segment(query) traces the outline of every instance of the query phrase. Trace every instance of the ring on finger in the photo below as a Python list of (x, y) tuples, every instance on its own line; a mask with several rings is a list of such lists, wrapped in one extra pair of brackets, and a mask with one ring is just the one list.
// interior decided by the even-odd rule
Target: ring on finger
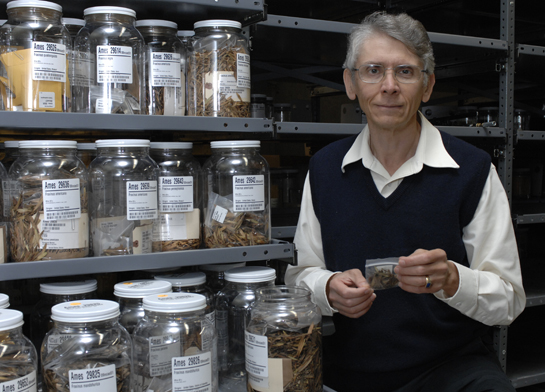
[(432, 285), (431, 278), (430, 280), (429, 276), (425, 276), (425, 288), (427, 289), (431, 287)]

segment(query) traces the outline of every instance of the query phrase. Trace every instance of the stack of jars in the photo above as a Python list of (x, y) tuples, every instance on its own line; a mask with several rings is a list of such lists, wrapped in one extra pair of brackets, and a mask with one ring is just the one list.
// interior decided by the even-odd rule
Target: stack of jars
[(0, 43), (2, 47), (0, 75), (7, 83), (0, 85), (3, 111), (29, 111), (140, 114), (182, 116), (186, 114), (202, 116), (250, 117), (250, 58), (247, 39), (242, 35), (240, 22), (226, 20), (207, 20), (194, 23), (196, 38), (183, 42), (178, 35), (177, 23), (164, 20), (136, 20), (136, 12), (130, 8), (111, 6), (98, 6), (86, 8), (83, 13), (84, 19), (62, 18), (62, 7), (58, 4), (41, 0), (14, 0), (7, 4), (8, 21), (0, 27)]

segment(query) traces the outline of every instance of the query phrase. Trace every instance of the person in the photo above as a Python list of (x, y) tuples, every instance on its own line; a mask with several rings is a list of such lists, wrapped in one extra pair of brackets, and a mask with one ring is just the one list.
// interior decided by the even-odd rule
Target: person
[[(298, 253), (298, 264), (286, 269), (285, 282), (309, 288), (324, 315), (332, 315), (336, 332), (324, 340), (324, 384), (336, 391), (515, 391), (490, 346), (492, 326), (509, 324), (524, 310), (525, 298), (515, 237), (507, 197), (489, 154), (434, 127), (418, 110), (421, 103), (429, 101), (435, 82), (433, 49), (424, 26), (408, 15), (377, 12), (366, 17), (351, 33), (343, 74), (347, 95), (352, 100), (357, 98), (368, 122), (361, 133), (332, 143), (318, 151), (310, 160), (294, 242)], [(393, 257), (399, 264), (394, 268), (399, 285), (385, 290), (374, 290), (364, 276), (366, 261)]]

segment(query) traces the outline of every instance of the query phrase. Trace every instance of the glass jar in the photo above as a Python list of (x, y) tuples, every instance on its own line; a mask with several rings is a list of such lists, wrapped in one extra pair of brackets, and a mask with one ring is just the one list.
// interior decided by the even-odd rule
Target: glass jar
[(132, 350), (132, 343), (129, 333), (118, 323), (119, 311), (119, 304), (114, 301), (89, 299), (58, 304), (52, 308), (52, 318), (55, 326), (47, 334), (43, 344), (41, 353), (42, 363), (42, 374), (44, 391), (73, 391), (83, 388), (83, 390), (107, 392), (131, 392)]
[(40, 299), (36, 304), (30, 318), (30, 337), (35, 347), (40, 348), (46, 334), (53, 328), (54, 324), (51, 318), (51, 308), (59, 303), (96, 298), (97, 292), (97, 283), (96, 279), (89, 279), (80, 281), (64, 282), (44, 283), (40, 284)]
[(250, 109), (252, 118), (266, 118), (266, 95), (262, 94), (251, 94), (251, 105)]
[(266, 99), (266, 117), (270, 119), (274, 119), (274, 98), (269, 96), (267, 96)]
[(181, 116), (185, 114), (185, 76), (182, 69), (182, 60), (186, 55), (184, 46), (177, 36), (177, 24), (171, 21), (159, 20), (140, 20), (136, 22), (136, 26), (144, 38), (145, 46), (144, 64), (145, 104), (144, 114), (159, 115)]
[(63, 24), (67, 29), (70, 35), (72, 42), (73, 45), (75, 40), (75, 39), (80, 29), (85, 26), (85, 20), (76, 18), (62, 18), (62, 22)]
[(5, 169), (9, 172), (9, 170), (14, 161), (16, 160), (19, 155), (19, 141), (4, 141), (4, 158), (2, 159), (2, 163)]
[(246, 330), (245, 348), (248, 377), (248, 391), (270, 391), (274, 390), (291, 391), (323, 392), (322, 369), (322, 332), (321, 323), (322, 317), (320, 309), (311, 301), (311, 292), (306, 288), (294, 286), (277, 286), (258, 289), (256, 293), (256, 299), (251, 309), (251, 318)]
[(87, 169), (83, 163), (76, 155), (76, 141), (32, 140), (19, 142), (19, 156), (10, 169), (9, 173), (11, 180), (16, 182), (11, 209), (11, 245), (10, 249), (12, 259), (17, 262), (24, 261), (53, 260), (84, 257), (89, 254), (89, 223), (87, 199)]
[(7, 4), (8, 21), (0, 29), (0, 61), (3, 65), (6, 73), (7, 85), (1, 88), (6, 111), (15, 111), (67, 112), (70, 92), (67, 77), (69, 53), (72, 46), (69, 32), (62, 23), (62, 7), (55, 3), (38, 0), (14, 0)]
[(1, 185), (0, 190), (1, 194), (0, 201), (2, 203), (1, 207), (0, 222), (0, 264), (7, 263), (9, 260), (9, 223), (11, 199), (11, 183), (7, 172), (2, 163), (0, 161), (0, 177)]
[(215, 311), (214, 296), (212, 291), (206, 284), (206, 274), (202, 272), (188, 272), (186, 273), (156, 275), (154, 278), (158, 280), (163, 280), (171, 283), (173, 292), (197, 293), (206, 297), (205, 320), (211, 327), (215, 327)]
[(276, 272), (273, 268), (257, 266), (248, 266), (229, 270), (225, 272), (226, 287), (219, 292), (216, 298), (216, 325), (218, 336), (218, 353), (220, 388), (222, 392), (229, 391), (246, 391), (245, 344), (245, 330), (250, 320), (250, 308), (254, 301), (256, 291), (261, 288), (274, 286)]
[(149, 155), (150, 140), (132, 139), (114, 139), (110, 140), (96, 140), (97, 156), (90, 165), (89, 170), (91, 217), (90, 225), (94, 256), (110, 256), (132, 254), (146, 254), (152, 252), (152, 242), (153, 226), (158, 218), (158, 200), (157, 185), (159, 168)]
[(478, 109), (478, 123), (482, 125), (479, 126), (497, 126), (499, 111), (499, 107), (482, 107)]
[(9, 300), (9, 296), (5, 294), (0, 293), (0, 309), (5, 309), (9, 308), (10, 305)]
[(514, 129), (517, 130), (527, 130), (529, 129), (529, 125), (530, 115), (526, 110), (522, 109), (515, 109), (514, 122)]
[(108, 6), (97, 6), (84, 9), (85, 26), (79, 31), (74, 43), (75, 59), (74, 91), (73, 104), (73, 111), (96, 113), (139, 114), (143, 112), (144, 99), (143, 60), (144, 41), (142, 36), (135, 26), (136, 12), (129, 8)]
[(97, 155), (97, 148), (95, 143), (77, 143), (77, 154), (78, 158), (80, 158), (87, 168), (90, 164), (96, 157)]
[(529, 199), (531, 195), (531, 172), (530, 168), (518, 168), (513, 170), (513, 197), (516, 199)]
[(449, 125), (456, 126), (462, 126), (466, 127), (473, 126), (478, 122), (477, 115), (477, 106), (460, 106), (455, 112), (451, 121)]
[(278, 104), (274, 104), (274, 120), (278, 122), (287, 122), (291, 121), (291, 104), (287, 103), (276, 103)]
[(270, 179), (268, 162), (259, 154), (260, 141), (217, 141), (211, 143), (212, 155), (203, 166), (203, 172), (207, 178), (205, 182), (204, 203), (205, 209), (204, 234), (205, 248), (217, 248), (266, 244), (270, 242), (270, 198), (269, 187)]
[(136, 280), (117, 283), (114, 287), (114, 294), (120, 305), (120, 317), (119, 321), (122, 326), (126, 328), (131, 335), (139, 322), (144, 316), (143, 298), (149, 295), (169, 293), (172, 292), (172, 286), (170, 282), (166, 281), (159, 281), (149, 279), (145, 280)]
[(25, 337), (22, 331), (23, 319), (23, 313), (17, 310), (7, 309), (0, 309), (0, 391), (25, 391), (32, 392), (37, 390), (37, 381), (38, 359), (37, 351), (29, 339)]
[(133, 333), (135, 379), (134, 392), (196, 390), (217, 392), (217, 354), (215, 344), (216, 337), (214, 329), (204, 322), (206, 301), (205, 297), (199, 294), (189, 293), (174, 293), (170, 294), (162, 294), (145, 297), (143, 301), (145, 314)]
[(200, 248), (201, 242), (202, 181), (202, 171), (199, 163), (192, 154), (192, 143), (186, 142), (151, 142), (150, 155), (160, 167), (159, 183), (159, 203), (160, 221), (154, 232), (154, 247), (163, 251), (175, 251)]
[(212, 291), (215, 297), (219, 291), (223, 289), (226, 283), (224, 276), (225, 271), (232, 269), (246, 266), (245, 261), (240, 263), (234, 263), (212, 264), (208, 264), (200, 265), (199, 269), (205, 273), (207, 285)]
[(72, 103), (72, 99), (74, 95), (74, 91), (75, 87), (73, 83), (75, 76), (75, 54), (74, 49), (73, 51), (76, 36), (80, 29), (85, 25), (85, 21), (83, 19), (71, 18), (62, 18), (62, 23), (67, 29), (70, 35), (71, 41), (71, 45), (69, 50), (67, 50), (68, 60), (68, 80), (70, 87), (71, 94), (71, 98), (68, 100), (68, 104), (71, 110)]
[(184, 55), (181, 62), (181, 68), (184, 76), (184, 80), (185, 110), (184, 115), (188, 115), (188, 85), (187, 81), (188, 71), (188, 62), (189, 54), (192, 50), (193, 46), (195, 32), (192, 30), (178, 30), (177, 35), (184, 47)]
[(251, 86), (250, 71), (250, 57), (248, 45), (248, 40), (242, 33), (240, 22), (225, 20), (206, 20), (194, 23), (195, 37), (192, 49), (189, 54), (188, 71), (188, 114), (192, 116), (235, 117), (250, 117)]

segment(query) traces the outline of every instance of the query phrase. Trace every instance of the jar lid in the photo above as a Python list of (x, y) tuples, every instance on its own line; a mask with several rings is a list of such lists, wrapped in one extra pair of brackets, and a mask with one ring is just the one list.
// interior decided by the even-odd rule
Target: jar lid
[(226, 271), (224, 276), (226, 281), (241, 283), (255, 283), (268, 281), (276, 278), (276, 273), (275, 269), (269, 267), (257, 266), (247, 266), (233, 269)]
[(97, 290), (97, 283), (96, 279), (88, 279), (90, 280), (67, 282), (45, 283), (40, 284), (40, 292), (47, 294), (60, 295), (66, 295), (88, 293)]
[(173, 293), (169, 294), (159, 294), (148, 296), (143, 299), (143, 306), (144, 310), (167, 313), (177, 313), (194, 311), (204, 309), (206, 306), (206, 297), (200, 294), (194, 293)]
[(217, 148), (229, 148), (252, 147), (260, 147), (260, 141), (258, 140), (242, 140), (238, 141), (212, 141), (210, 144), (212, 149)]
[(194, 143), (190, 142), (151, 142), (150, 144), (150, 148), (153, 149), (192, 149)]
[(12, 8), (24, 7), (28, 7), (45, 8), (54, 10), (62, 13), (62, 6), (58, 4), (52, 2), (39, 0), (15, 0), (7, 3), (6, 8), (8, 10)]
[(4, 147), (7, 148), (18, 148), (20, 142), (18, 141), (5, 141), (4, 143)]
[(155, 276), (155, 280), (159, 280), (166, 281), (171, 283), (173, 287), (185, 287), (198, 285), (206, 283), (206, 277), (205, 273), (201, 272), (189, 272), (187, 273), (160, 275)]
[(212, 264), (208, 264), (202, 265), (199, 267), (201, 270), (208, 271), (214, 271), (221, 272), (236, 268), (247, 266), (246, 265), (245, 261), (240, 263), (234, 263)]
[(138, 27), (150, 26), (151, 27), (163, 27), (172, 28), (177, 30), (178, 26), (177, 23), (171, 21), (163, 20), (150, 19), (146, 19), (144, 20), (139, 20), (135, 22), (135, 26)]
[(102, 321), (118, 317), (120, 314), (118, 302), (108, 300), (88, 299), (84, 299), (78, 301), (61, 303), (53, 306), (51, 310), (51, 317), (54, 321), (58, 321), (70, 323), (93, 322)]
[(85, 26), (85, 20), (76, 18), (62, 18), (62, 23), (65, 25), (72, 25), (81, 26)]
[(80, 150), (96, 150), (97, 148), (96, 143), (77, 143), (77, 149)]
[(9, 307), (9, 296), (5, 294), (0, 293), (0, 309), (4, 309)]
[(77, 141), (70, 141), (48, 140), (32, 140), (30, 141), (19, 141), (19, 148), (23, 149), (26, 148), (56, 148), (77, 149)]
[(195, 32), (192, 30), (180, 30), (177, 32), (177, 36), (180, 37), (191, 37), (195, 35)]
[(111, 6), (95, 6), (84, 9), (84, 16), (95, 14), (116, 14), (127, 15), (136, 18), (136, 12), (131, 9), (123, 7)]
[(104, 140), (97, 140), (96, 143), (97, 148), (112, 147), (148, 147), (149, 149), (150, 144), (150, 140), (140, 139), (108, 139)]
[(149, 295), (173, 292), (172, 291), (172, 284), (167, 281), (162, 281), (147, 279), (136, 280), (117, 283), (114, 287), (114, 295), (123, 298), (143, 298)]
[(19, 327), (24, 324), (23, 317), (23, 313), (20, 311), (12, 309), (0, 309), (0, 331), (4, 331)]
[(231, 27), (241, 29), (242, 26), (240, 22), (229, 20), (224, 20), (217, 19), (213, 20), (209, 20), (199, 21), (194, 23), (194, 29), (206, 27)]

